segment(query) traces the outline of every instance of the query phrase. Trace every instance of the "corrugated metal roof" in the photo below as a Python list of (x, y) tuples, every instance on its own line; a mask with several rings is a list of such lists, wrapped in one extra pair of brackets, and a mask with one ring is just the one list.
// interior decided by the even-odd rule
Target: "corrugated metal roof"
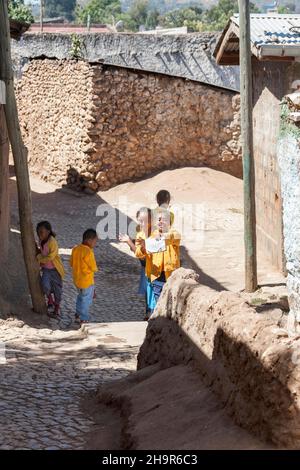
[[(258, 48), (265, 46), (283, 46), (283, 45), (300, 47), (300, 15), (292, 14), (251, 14), (251, 19), (250, 23), (251, 31), (251, 43)], [(234, 15), (231, 19), (233, 23), (239, 26), (239, 15)]]

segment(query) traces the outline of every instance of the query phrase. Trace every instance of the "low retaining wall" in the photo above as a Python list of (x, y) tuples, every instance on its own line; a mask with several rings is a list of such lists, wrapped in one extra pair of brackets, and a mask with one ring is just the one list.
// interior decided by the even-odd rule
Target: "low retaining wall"
[(145, 341), (141, 348), (138, 359), (138, 369), (158, 363), (163, 367), (169, 367), (176, 364), (193, 362), (206, 382), (218, 395), (237, 424), (249, 430), (265, 440), (269, 440), (279, 446), (299, 448), (300, 442), (300, 338), (289, 338), (286, 329), (286, 315), (279, 309), (257, 313), (240, 295), (230, 292), (217, 293), (199, 284), (197, 275), (194, 271), (181, 268), (173, 273), (164, 289), (155, 314), (149, 324)]

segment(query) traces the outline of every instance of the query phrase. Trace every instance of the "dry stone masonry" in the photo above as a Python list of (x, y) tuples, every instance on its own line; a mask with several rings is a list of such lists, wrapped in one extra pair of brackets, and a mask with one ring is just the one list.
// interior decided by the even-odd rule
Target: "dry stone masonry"
[(27, 64), (17, 85), (17, 95), (23, 135), (29, 151), (30, 170), (44, 179), (60, 185), (67, 184), (74, 189), (88, 192), (106, 189), (122, 182), (142, 177), (158, 170), (187, 166), (207, 165), (240, 177), (242, 172), (241, 159), (239, 112), (239, 95), (234, 92), (179, 78), (111, 66), (92, 64), (85, 61), (36, 59)]

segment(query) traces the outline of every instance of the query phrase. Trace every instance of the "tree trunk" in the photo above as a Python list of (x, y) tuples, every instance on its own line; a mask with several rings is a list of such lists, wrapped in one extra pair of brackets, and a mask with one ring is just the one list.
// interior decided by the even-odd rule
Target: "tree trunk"
[(34, 311), (41, 313), (46, 313), (46, 306), (40, 283), (39, 267), (36, 258), (35, 242), (32, 221), (32, 215), (31, 194), (27, 158), (27, 150), (24, 145), (21, 134), (14, 88), (11, 56), (10, 37), (10, 29), (8, 16), (7, 1), (2, 1), (0, 4), (0, 78), (5, 82), (6, 88), (6, 103), (4, 107), (9, 138), (11, 144), (15, 167), (17, 181), (19, 212), (21, 233), (24, 258), (27, 274), (29, 287)]

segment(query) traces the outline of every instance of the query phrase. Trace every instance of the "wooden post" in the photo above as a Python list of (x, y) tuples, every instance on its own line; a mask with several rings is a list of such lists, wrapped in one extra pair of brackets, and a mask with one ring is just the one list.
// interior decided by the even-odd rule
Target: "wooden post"
[(6, 88), (6, 103), (4, 107), (7, 128), (13, 154), (17, 181), (20, 224), (24, 258), (33, 308), (38, 313), (46, 313), (45, 299), (42, 293), (40, 281), (39, 267), (36, 258), (36, 253), (32, 219), (31, 193), (27, 159), (27, 150), (23, 143), (18, 116), (16, 100), (14, 89), (13, 75), (11, 57), (10, 34), (10, 29), (8, 15), (7, 1), (0, 2), (0, 80), (4, 81)]
[[(9, 252), (10, 215), (9, 200), (9, 140), (6, 126), (6, 122), (3, 104), (0, 103), (0, 270), (1, 274), (0, 291), (0, 310), (2, 314), (6, 314), (10, 313), (10, 307), (7, 301), (7, 299), (11, 293), (11, 284), (8, 270)], [(4, 103), (4, 100), (0, 102)]]
[(0, 103), (0, 266), (3, 268), (6, 264), (8, 260), (9, 240), (10, 214), (9, 207), (9, 143), (3, 104)]
[(40, 0), (40, 31), (42, 34), (43, 30), (43, 0)]
[(240, 83), (241, 105), (241, 126), (243, 157), (244, 204), (244, 231), (245, 253), (245, 290), (248, 292), (254, 292), (257, 288), (257, 270), (256, 247), (256, 225), (255, 202), (255, 180), (254, 165), (253, 146), (252, 89), (251, 45), (250, 36), (250, 12), (248, 0), (239, 0), (239, 15), (240, 47), (239, 51), (240, 57)]

